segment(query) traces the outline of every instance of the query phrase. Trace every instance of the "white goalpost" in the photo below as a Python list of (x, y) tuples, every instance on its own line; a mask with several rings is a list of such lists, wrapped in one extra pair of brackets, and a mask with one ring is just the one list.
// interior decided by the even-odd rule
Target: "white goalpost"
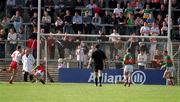
[[(100, 37), (100, 35), (86, 34), (79, 34), (81, 35), (73, 34), (58, 34), (60, 33), (54, 34), (42, 34), (40, 33), (41, 25), (40, 27), (41, 23), (41, 0), (38, 0), (38, 27), (37, 42), (37, 63), (35, 64), (39, 65), (40, 63), (40, 40), (41, 36), (50, 36), (48, 35), (55, 36), (59, 36), (63, 37), (65, 36), (80, 37)], [(167, 47), (168, 51), (171, 56), (173, 55), (172, 52), (173, 51), (172, 48), (172, 43), (170, 38), (171, 32), (171, 27), (169, 26), (171, 26), (170, 22), (171, 24), (170, 18), (171, 20), (171, 0), (169, 0), (168, 15), (168, 36), (135, 36), (121, 35), (117, 36), (105, 35), (105, 37), (114, 37), (127, 38), (131, 37), (138, 38), (154, 38), (163, 39), (167, 39)], [(47, 68), (47, 40), (45, 37), (45, 51), (46, 49), (45, 53), (46, 51), (45, 55), (45, 59), (44, 59), (46, 62), (46, 70), (49, 70)], [(47, 81), (47, 71), (46, 72), (46, 83)]]

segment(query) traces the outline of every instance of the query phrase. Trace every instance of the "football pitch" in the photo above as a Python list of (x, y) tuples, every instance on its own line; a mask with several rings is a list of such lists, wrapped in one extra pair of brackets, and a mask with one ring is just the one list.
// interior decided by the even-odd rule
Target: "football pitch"
[(93, 84), (89, 84), (69, 83), (49, 83), (45, 85), (43, 85), (40, 83), (25, 83), (21, 82), (15, 83), (11, 85), (9, 84), (4, 82), (0, 82), (0, 102), (180, 102), (180, 87), (178, 86), (171, 86), (151, 85), (133, 85), (130, 87), (125, 87), (121, 84), (105, 84), (104, 83), (102, 87), (97, 87)]

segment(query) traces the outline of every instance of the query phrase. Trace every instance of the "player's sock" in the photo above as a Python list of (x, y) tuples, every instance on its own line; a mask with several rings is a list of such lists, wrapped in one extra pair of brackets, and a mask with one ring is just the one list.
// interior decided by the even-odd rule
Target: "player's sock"
[(99, 77), (100, 88), (102, 86), (101, 81), (102, 83), (102, 76)]
[(12, 79), (10, 79), (9, 82), (9, 84), (13, 84)]
[(128, 87), (130, 87), (131, 83), (130, 81), (128, 84)]
[(124, 86), (125, 86), (129, 83), (125, 81)]
[(45, 84), (45, 81), (44, 80), (40, 80), (41, 83), (44, 84)]
[(170, 85), (174, 86), (174, 83), (172, 79), (170, 81)]
[(98, 78), (96, 76), (95, 81), (96, 87), (98, 84)]

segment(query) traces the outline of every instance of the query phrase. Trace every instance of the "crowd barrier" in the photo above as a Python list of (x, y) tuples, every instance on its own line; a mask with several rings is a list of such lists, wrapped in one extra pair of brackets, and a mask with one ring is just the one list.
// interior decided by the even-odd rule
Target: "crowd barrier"
[[(59, 77), (58, 81), (60, 82), (71, 83), (94, 83), (94, 78), (93, 71), (92, 69), (88, 69), (70, 68), (61, 68), (63, 69), (59, 69)], [(165, 85), (166, 83), (165, 79), (162, 78), (164, 71), (164, 70), (146, 69), (143, 70), (135, 69), (133, 73), (132, 74), (132, 82), (133, 84), (137, 84), (160, 85)], [(123, 69), (107, 69), (103, 71), (102, 78), (103, 76), (102, 81), (103, 83), (107, 83), (111, 84), (115, 83), (120, 82), (123, 80)]]

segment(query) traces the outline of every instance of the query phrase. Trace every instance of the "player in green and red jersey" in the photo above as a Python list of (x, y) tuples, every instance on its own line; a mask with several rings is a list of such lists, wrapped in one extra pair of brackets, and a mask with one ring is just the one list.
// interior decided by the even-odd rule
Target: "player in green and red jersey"
[(173, 78), (173, 74), (174, 70), (175, 70), (173, 66), (173, 62), (171, 58), (168, 54), (168, 51), (164, 51), (164, 60), (162, 64), (161, 69), (166, 68), (165, 72), (164, 73), (163, 78), (166, 78), (167, 82), (168, 80), (168, 85), (174, 85)]
[(127, 49), (126, 53), (127, 52), (124, 56), (123, 62), (125, 66), (124, 67), (124, 87), (125, 85), (126, 87), (127, 83), (130, 88), (131, 80), (131, 75), (133, 71), (133, 66), (135, 63), (135, 55), (130, 52), (130, 49)]

